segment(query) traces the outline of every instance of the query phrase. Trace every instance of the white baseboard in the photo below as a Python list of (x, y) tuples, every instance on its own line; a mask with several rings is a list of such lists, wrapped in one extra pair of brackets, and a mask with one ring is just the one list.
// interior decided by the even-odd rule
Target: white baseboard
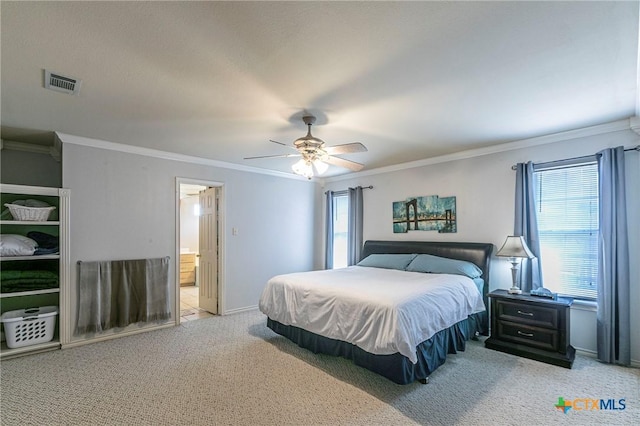
[[(575, 348), (577, 354), (589, 357), (595, 359), (597, 359), (597, 353), (596, 351), (578, 348)], [(638, 368), (640, 368), (640, 361), (636, 360), (631, 360), (631, 367)]]
[(221, 315), (227, 315), (234, 314), (256, 310), (258, 309), (258, 305), (253, 305), (255, 306), (251, 306), (227, 310)]
[(597, 353), (594, 351), (580, 348), (574, 347), (576, 351), (576, 355), (577, 354), (585, 356), (592, 358), (596, 358), (597, 357)]
[(162, 324), (144, 327), (139, 329), (119, 332), (107, 334), (72, 342), (65, 344), (61, 345), (61, 349), (71, 348), (113, 339), (134, 335), (147, 332), (176, 326), (175, 321)]

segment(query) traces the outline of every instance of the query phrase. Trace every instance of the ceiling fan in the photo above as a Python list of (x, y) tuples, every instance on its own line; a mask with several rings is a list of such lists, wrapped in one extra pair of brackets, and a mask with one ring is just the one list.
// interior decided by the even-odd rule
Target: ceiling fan
[(293, 172), (311, 179), (314, 175), (314, 169), (316, 174), (321, 175), (328, 169), (329, 165), (333, 165), (345, 168), (354, 171), (360, 171), (365, 165), (338, 157), (334, 155), (362, 152), (366, 152), (367, 148), (363, 144), (358, 142), (333, 146), (326, 146), (324, 141), (311, 135), (311, 126), (316, 122), (316, 117), (309, 114), (302, 117), (303, 122), (308, 126), (308, 134), (299, 138), (294, 141), (292, 146), (273, 140), (269, 141), (278, 144), (299, 152), (296, 154), (288, 154), (246, 157), (244, 159), (275, 158), (301, 157), (301, 159), (292, 166)]

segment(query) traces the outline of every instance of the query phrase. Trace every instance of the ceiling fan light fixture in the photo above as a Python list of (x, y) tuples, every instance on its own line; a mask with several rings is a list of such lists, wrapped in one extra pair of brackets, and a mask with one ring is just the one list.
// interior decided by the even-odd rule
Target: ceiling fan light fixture
[(320, 175), (324, 174), (328, 169), (329, 165), (325, 163), (321, 160), (317, 159), (313, 161), (313, 165), (316, 170), (317, 174)]
[(308, 179), (310, 179), (314, 176), (312, 163), (304, 159), (299, 160), (299, 161), (292, 165), (292, 169), (294, 173), (305, 177)]

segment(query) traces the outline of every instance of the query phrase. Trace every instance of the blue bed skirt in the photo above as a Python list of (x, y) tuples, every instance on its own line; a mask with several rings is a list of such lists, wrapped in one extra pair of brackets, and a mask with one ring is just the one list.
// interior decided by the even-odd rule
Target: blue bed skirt
[(406, 357), (398, 353), (387, 355), (374, 355), (352, 344), (324, 337), (297, 327), (282, 324), (269, 318), (266, 325), (275, 332), (287, 338), (300, 346), (313, 352), (343, 357), (352, 360), (355, 364), (381, 375), (398, 384), (408, 384), (426, 378), (441, 365), (445, 363), (447, 354), (454, 354), (465, 349), (466, 341), (475, 337), (477, 333), (486, 334), (486, 311), (473, 315), (447, 329), (440, 331), (417, 347), (418, 362), (414, 364)]

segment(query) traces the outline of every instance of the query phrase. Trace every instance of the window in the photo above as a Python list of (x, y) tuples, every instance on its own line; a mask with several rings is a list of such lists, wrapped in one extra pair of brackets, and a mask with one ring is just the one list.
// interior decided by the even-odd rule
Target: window
[(542, 270), (544, 286), (557, 293), (583, 299), (595, 299), (597, 295), (598, 253), (599, 206), (598, 181), (598, 171), (596, 161), (587, 163), (556, 165), (552, 167), (541, 165), (534, 172), (536, 183), (537, 218), (540, 242)]
[(348, 259), (348, 212), (349, 198), (347, 194), (343, 193), (337, 193), (333, 195), (334, 210), (333, 213), (333, 269), (347, 267)]

